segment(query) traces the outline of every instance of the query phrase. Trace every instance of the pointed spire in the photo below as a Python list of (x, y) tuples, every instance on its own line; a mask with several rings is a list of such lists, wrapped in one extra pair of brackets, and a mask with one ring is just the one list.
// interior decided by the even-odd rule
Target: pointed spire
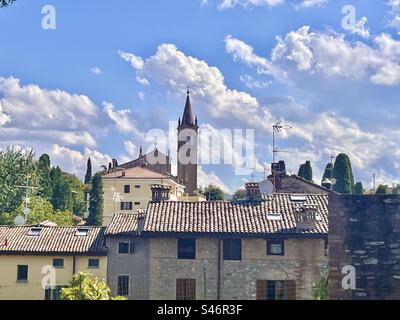
[(139, 155), (142, 156), (143, 154), (142, 146), (140, 146), (140, 148)]
[(192, 110), (190, 99), (190, 93), (188, 89), (187, 93), (187, 97), (186, 100), (185, 107), (182, 119), (182, 124), (187, 125), (192, 125), (194, 124), (194, 120)]
[(197, 127), (198, 123), (198, 119), (196, 114), (195, 120), (195, 124)]

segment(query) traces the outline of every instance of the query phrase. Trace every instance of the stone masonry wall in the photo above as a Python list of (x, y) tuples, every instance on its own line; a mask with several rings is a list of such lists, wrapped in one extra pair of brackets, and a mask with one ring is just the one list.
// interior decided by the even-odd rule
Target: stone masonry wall
[[(296, 280), (296, 299), (312, 299), (313, 284), (319, 280), (322, 271), (327, 269), (327, 258), (324, 253), (325, 241), (321, 239), (290, 239), (285, 241), (285, 256), (266, 256), (266, 239), (242, 239), (242, 261), (222, 261), (222, 239), (221, 243), (221, 290), (220, 299), (240, 299), (247, 300), (256, 299), (256, 280)], [(196, 242), (196, 260), (177, 260), (177, 238), (152, 238), (150, 242), (149, 264), (150, 283), (149, 287), (150, 299), (161, 299), (174, 300), (176, 296), (176, 278), (187, 278), (196, 279), (196, 296), (197, 300), (206, 299), (217, 299), (218, 259), (218, 239), (208, 238), (198, 238)]]
[[(350, 196), (331, 194), (329, 198), (329, 225), (330, 229), (329, 240), (330, 295), (330, 299), (400, 299), (400, 196), (384, 195)], [(344, 265), (351, 265), (355, 267), (356, 273), (356, 290), (342, 290), (342, 280), (345, 274), (340, 273)]]

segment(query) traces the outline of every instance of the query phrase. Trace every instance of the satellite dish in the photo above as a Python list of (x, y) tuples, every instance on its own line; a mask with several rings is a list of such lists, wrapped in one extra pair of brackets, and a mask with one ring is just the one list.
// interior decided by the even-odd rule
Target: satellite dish
[(259, 187), (260, 187), (260, 191), (262, 194), (269, 195), (273, 193), (273, 189), (274, 189), (272, 182), (268, 180), (263, 180), (262, 182), (261, 180)]
[(30, 213), (30, 209), (27, 207), (26, 206), (23, 210), (23, 212), (26, 216), (27, 215)]
[(21, 215), (17, 215), (19, 216), (16, 216), (14, 220), (14, 224), (18, 226), (21, 226), (25, 224), (25, 218)]

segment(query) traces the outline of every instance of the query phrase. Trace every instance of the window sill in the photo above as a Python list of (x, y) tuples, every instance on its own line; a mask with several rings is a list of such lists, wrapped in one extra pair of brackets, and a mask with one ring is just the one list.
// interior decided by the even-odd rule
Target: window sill
[(30, 282), (27, 280), (17, 280), (16, 283), (25, 284)]
[(100, 267), (90, 267), (89, 265), (88, 269), (100, 269)]

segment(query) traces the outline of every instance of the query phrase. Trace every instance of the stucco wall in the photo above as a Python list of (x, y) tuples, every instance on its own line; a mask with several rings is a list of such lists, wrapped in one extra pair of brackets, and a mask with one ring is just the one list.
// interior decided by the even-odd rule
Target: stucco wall
[[(53, 266), (53, 259), (58, 258), (64, 259), (64, 268), (59, 268), (55, 269), (56, 273), (56, 285), (67, 285), (72, 278), (73, 272), (73, 256), (28, 256), (6, 255), (0, 255), (0, 300), (43, 300), (45, 291), (42, 287), (42, 280), (45, 274), (42, 274), (42, 268), (47, 265)], [(106, 279), (107, 257), (76, 256), (76, 272), (85, 271), (90, 273), (99, 278)], [(17, 265), (28, 265), (28, 282), (17, 282)], [(88, 268), (88, 258), (100, 259), (100, 267), (96, 269)]]

